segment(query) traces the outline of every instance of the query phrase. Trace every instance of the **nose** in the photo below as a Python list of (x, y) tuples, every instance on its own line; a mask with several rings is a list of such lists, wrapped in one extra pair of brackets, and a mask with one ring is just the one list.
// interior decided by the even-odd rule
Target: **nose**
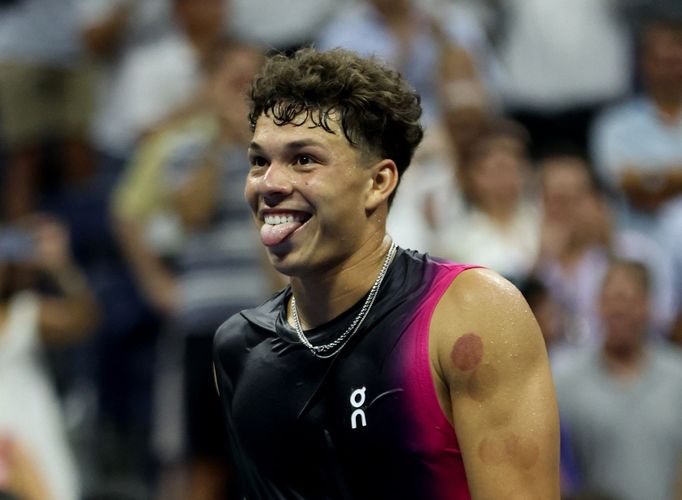
[(272, 205), (276, 204), (281, 200), (291, 194), (294, 183), (291, 170), (281, 163), (274, 162), (269, 165), (267, 169), (257, 182), (257, 189), (267, 205)]

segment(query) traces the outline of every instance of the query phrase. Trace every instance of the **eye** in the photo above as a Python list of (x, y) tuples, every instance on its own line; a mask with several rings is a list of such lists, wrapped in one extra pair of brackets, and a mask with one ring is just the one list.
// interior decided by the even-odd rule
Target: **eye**
[(302, 154), (297, 156), (295, 162), (299, 165), (309, 165), (315, 163), (315, 159), (311, 156), (306, 154)]
[(264, 157), (260, 156), (253, 156), (249, 158), (250, 162), (251, 167), (263, 167), (267, 166), (268, 162), (267, 161)]

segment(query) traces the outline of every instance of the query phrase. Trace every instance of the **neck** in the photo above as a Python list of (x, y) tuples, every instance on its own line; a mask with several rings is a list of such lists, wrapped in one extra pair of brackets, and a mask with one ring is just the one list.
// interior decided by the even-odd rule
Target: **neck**
[(201, 30), (196, 30), (186, 29), (185, 35), (190, 44), (201, 60), (205, 55), (215, 44), (219, 35), (208, 30), (205, 31)]
[(292, 278), (291, 283), (301, 324), (304, 329), (314, 328), (331, 320), (350, 308), (369, 292), (378, 276), (391, 244), (391, 239), (387, 234), (381, 239), (369, 241), (349, 259), (328, 272), (320, 274), (314, 273), (309, 276)]
[(605, 346), (602, 353), (608, 371), (617, 378), (626, 380), (636, 376), (641, 372), (645, 359), (645, 349), (641, 346), (629, 348), (616, 349)]
[(505, 226), (513, 220), (517, 210), (516, 203), (517, 202), (507, 203), (501, 201), (498, 203), (490, 203), (480, 208), (496, 223), (501, 226)]
[(672, 122), (679, 118), (679, 117), (682, 112), (682, 92), (674, 92), (652, 92), (652, 98), (664, 122)]
[(571, 269), (580, 261), (591, 246), (586, 239), (569, 237), (569, 239), (563, 247), (558, 255), (558, 259), (563, 267), (567, 269)]

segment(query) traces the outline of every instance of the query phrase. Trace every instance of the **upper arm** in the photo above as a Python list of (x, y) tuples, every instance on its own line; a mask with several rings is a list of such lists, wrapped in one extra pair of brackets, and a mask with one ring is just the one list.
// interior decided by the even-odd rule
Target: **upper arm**
[(437, 377), (446, 389), (447, 399), (444, 406), (449, 407), (464, 461), (470, 489), (474, 499), (544, 500), (559, 498), (559, 429), (555, 393), (544, 343), (538, 326), (524, 299), (510, 283), (489, 270), (470, 270), (459, 276), (450, 287), (436, 309), (431, 327), (433, 364)]
[(83, 292), (77, 296), (63, 297), (41, 297), (38, 324), (42, 339), (49, 344), (57, 345), (83, 341), (97, 328), (99, 320), (99, 311), (94, 297), (88, 292)]
[(139, 144), (131, 160), (126, 166), (120, 180), (114, 189), (111, 202), (111, 211), (114, 219), (126, 219), (140, 221), (146, 218), (163, 203), (160, 179), (163, 163), (166, 153), (161, 135), (149, 136)]

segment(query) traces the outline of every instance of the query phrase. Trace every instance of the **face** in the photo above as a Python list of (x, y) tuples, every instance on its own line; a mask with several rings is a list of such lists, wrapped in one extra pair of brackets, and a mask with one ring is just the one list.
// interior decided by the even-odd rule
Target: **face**
[(368, 203), (372, 201), (373, 167), (363, 160), (359, 150), (350, 145), (338, 124), (332, 120), (333, 134), (306, 122), (299, 126), (290, 124), (278, 126), (267, 115), (262, 115), (257, 121), (249, 153), (251, 167), (245, 187), (245, 197), (250, 206), (263, 243), (267, 248), (271, 261), (279, 272), (292, 276), (301, 276), (331, 269), (349, 260), (352, 255), (370, 236), (372, 230), (368, 221)]
[(222, 57), (220, 62), (211, 75), (210, 82), (210, 97), (221, 118), (227, 123), (239, 127), (245, 127), (244, 119), (248, 113), (248, 106), (246, 94), (252, 80), (262, 64), (262, 55), (253, 49), (245, 47), (227, 51)]
[(412, 0), (369, 0), (369, 3), (373, 5), (379, 12), (385, 15), (389, 15), (392, 13), (400, 12), (403, 13), (407, 12), (411, 6)]
[(627, 268), (617, 267), (610, 272), (605, 280), (601, 294), (600, 307), (601, 317), (605, 330), (605, 342), (607, 348), (619, 351), (630, 350), (639, 346), (646, 327), (648, 316), (648, 301), (647, 292), (633, 271)]
[(568, 158), (558, 158), (545, 161), (542, 167), (542, 191), (544, 208), (547, 218), (571, 227), (575, 226), (577, 217), (576, 209), (588, 203), (591, 189), (589, 177), (586, 171), (586, 167), (579, 159)]
[(548, 294), (536, 303), (533, 308), (533, 312), (539, 325), (544, 339), (547, 346), (551, 346), (561, 339), (563, 335), (564, 319), (564, 312), (559, 304), (552, 299)]
[(209, 33), (216, 36), (222, 31), (226, 10), (224, 0), (177, 0), (175, 5), (177, 17), (184, 28), (191, 33), (202, 32), (205, 34)]
[(472, 193), (479, 204), (484, 208), (491, 208), (500, 207), (505, 209), (512, 210), (516, 207), (522, 190), (525, 161), (521, 146), (511, 139), (497, 139), (490, 146), (490, 150), (473, 163), (471, 173), (471, 181)]
[(642, 61), (643, 76), (648, 86), (655, 89), (666, 90), (671, 89), (674, 93), (679, 93), (682, 82), (682, 30), (660, 27), (652, 27), (644, 34)]

